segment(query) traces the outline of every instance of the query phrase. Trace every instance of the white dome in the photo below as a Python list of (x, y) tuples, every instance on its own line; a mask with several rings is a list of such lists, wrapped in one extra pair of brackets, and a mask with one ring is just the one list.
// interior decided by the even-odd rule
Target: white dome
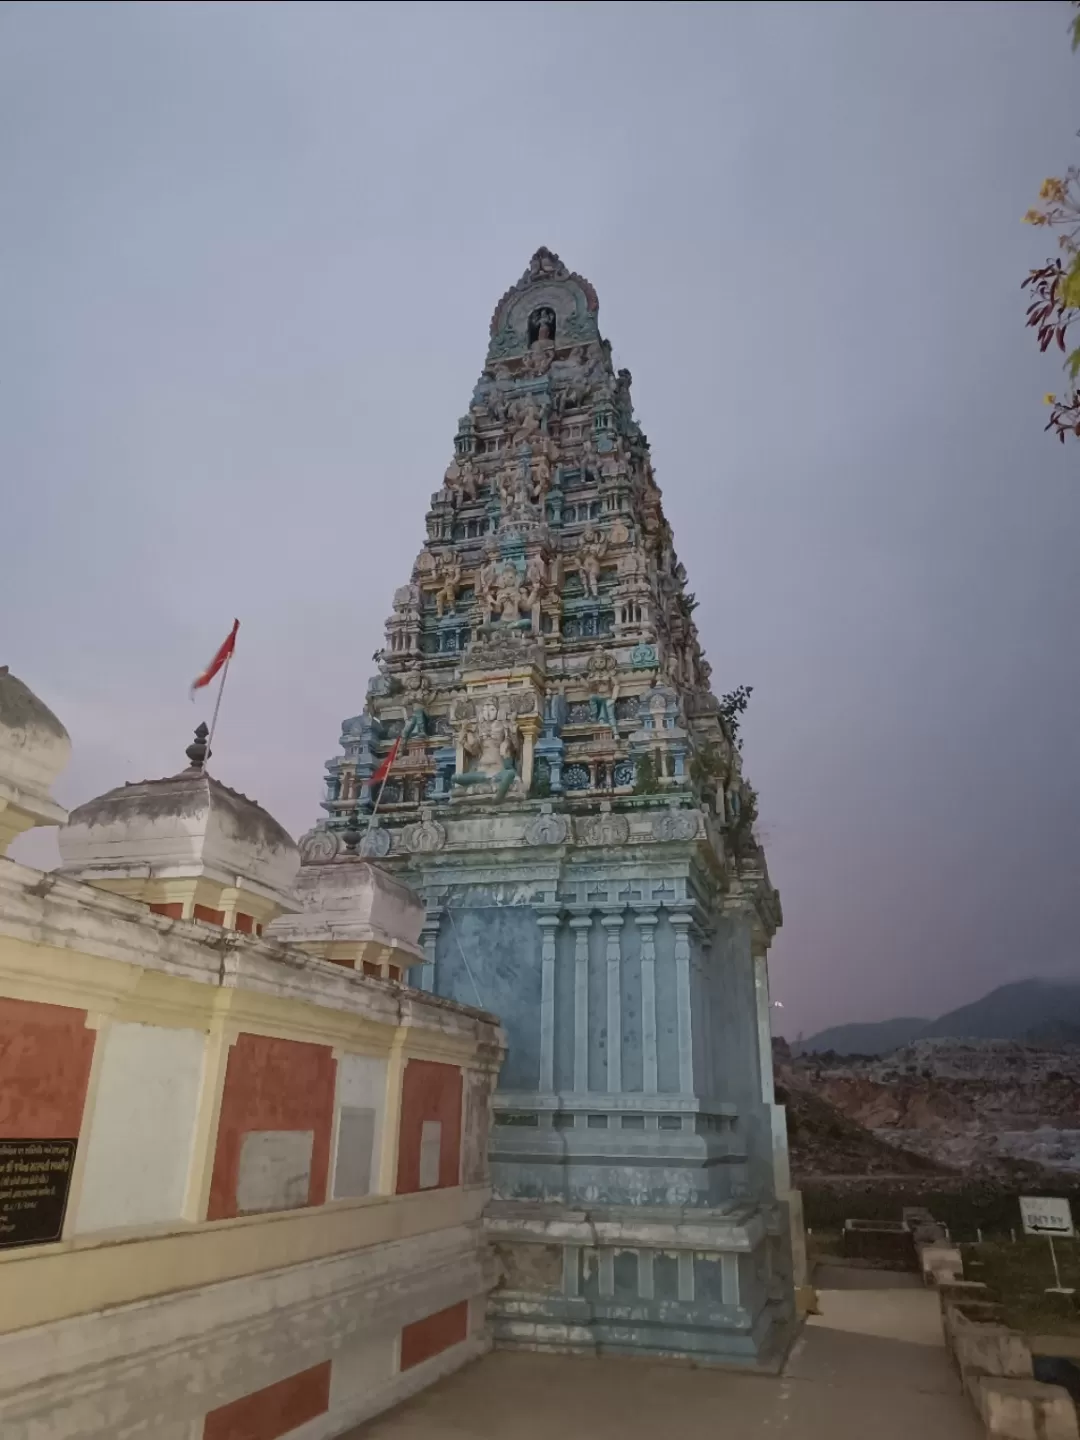
[(9, 672), (7, 666), (0, 666), (0, 779), (15, 789), (46, 798), (52, 783), (70, 760), (71, 742), (67, 731), (50, 709), (20, 680)]

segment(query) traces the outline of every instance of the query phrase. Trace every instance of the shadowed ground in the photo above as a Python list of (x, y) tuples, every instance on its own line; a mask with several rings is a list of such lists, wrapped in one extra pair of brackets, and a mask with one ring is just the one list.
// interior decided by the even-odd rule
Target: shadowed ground
[(983, 1431), (943, 1350), (936, 1294), (875, 1272), (878, 1289), (856, 1288), (842, 1288), (842, 1272), (820, 1278), (840, 1284), (819, 1292), (822, 1315), (812, 1318), (795, 1345), (783, 1375), (777, 1379), (629, 1360), (498, 1352), (487, 1356), (387, 1414), (350, 1433), (348, 1440), (585, 1440), (632, 1440), (677, 1432), (682, 1440), (787, 1436), (796, 1440), (982, 1440)]

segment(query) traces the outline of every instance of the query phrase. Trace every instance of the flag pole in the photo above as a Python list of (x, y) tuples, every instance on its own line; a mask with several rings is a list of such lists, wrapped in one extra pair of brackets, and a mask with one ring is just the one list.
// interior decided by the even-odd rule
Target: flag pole
[(397, 752), (401, 743), (400, 735), (396, 740), (385, 773), (382, 778), (373, 808), (369, 817), (369, 822), (365, 835), (370, 834), (392, 766), (397, 757)]
[(224, 688), (233, 653), (231, 649), (225, 661), (214, 709), (207, 741), (207, 763), (211, 754), (211, 748), (217, 723)]

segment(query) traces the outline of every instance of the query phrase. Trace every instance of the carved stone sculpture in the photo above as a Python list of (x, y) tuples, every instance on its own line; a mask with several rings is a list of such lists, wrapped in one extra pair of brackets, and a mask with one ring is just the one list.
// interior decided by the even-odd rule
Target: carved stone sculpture
[(461, 583), (462, 569), (456, 555), (451, 555), (442, 561), (438, 573), (439, 584), (435, 594), (437, 614), (439, 618), (454, 611), (456, 607), (458, 589)]
[(582, 843), (595, 846), (609, 846), (626, 844), (629, 834), (629, 827), (626, 818), (620, 814), (611, 813), (609, 807), (598, 814), (578, 820), (577, 825), (578, 833)]
[(408, 849), (414, 853), (429, 853), (442, 848), (446, 842), (446, 831), (444, 826), (433, 819), (433, 810), (429, 807), (423, 807), (420, 822), (407, 828), (405, 835), (405, 841)]
[(482, 785), (493, 790), (496, 799), (503, 800), (516, 779), (517, 734), (515, 721), (506, 702), (501, 706), (493, 699), (487, 699), (478, 708), (475, 718), (466, 717), (461, 725), (458, 742), (467, 767), (454, 774), (453, 781), (454, 786), (471, 787)]
[(496, 550), (489, 549), (485, 554), (484, 562), (477, 571), (475, 579), (475, 587), (477, 599), (480, 604), (482, 619), (486, 620), (495, 608), (499, 579), (499, 568)]
[(542, 813), (531, 820), (523, 835), (527, 845), (534, 846), (564, 845), (570, 837), (570, 821), (567, 816), (548, 813)]
[(590, 657), (587, 673), (592, 689), (589, 702), (592, 718), (602, 722), (609, 727), (615, 740), (619, 739), (619, 734), (615, 711), (615, 705), (620, 691), (615, 660), (608, 652), (598, 651)]
[(599, 582), (603, 559), (607, 551), (607, 541), (590, 525), (584, 533), (578, 553), (578, 564), (586, 594), (593, 598), (597, 598), (599, 594)]
[(506, 561), (499, 572), (496, 591), (496, 605), (501, 621), (516, 623), (520, 617), (522, 603), (525, 597), (516, 566), (512, 561)]
[(302, 836), (298, 843), (301, 862), (303, 865), (328, 863), (334, 860), (341, 851), (342, 843), (338, 833), (324, 829), (313, 829)]

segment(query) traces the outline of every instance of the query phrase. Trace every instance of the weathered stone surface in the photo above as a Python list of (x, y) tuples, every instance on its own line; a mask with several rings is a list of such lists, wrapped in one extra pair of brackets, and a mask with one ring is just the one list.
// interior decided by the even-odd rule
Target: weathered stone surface
[(935, 1285), (960, 1279), (963, 1275), (963, 1260), (958, 1246), (937, 1243), (917, 1246), (919, 1265), (925, 1281)]
[(334, 1173), (334, 1198), (347, 1198), (363, 1196), (371, 1192), (373, 1153), (377, 1114), (375, 1109), (350, 1106), (342, 1106), (339, 1113), (336, 1161)]
[(496, 1242), (494, 1246), (500, 1277), (500, 1288), (524, 1291), (530, 1293), (559, 1292), (563, 1282), (563, 1246), (555, 1244), (524, 1244), (516, 1245)]
[(70, 740), (64, 727), (48, 707), (20, 680), (0, 665), (0, 855), (4, 854), (10, 841), (25, 830), (42, 825), (61, 825), (67, 818), (67, 813), (50, 796), (51, 785), (70, 759)]
[(1070, 1394), (1062, 1387), (1042, 1384), (1033, 1380), (982, 1376), (978, 1378), (973, 1397), (986, 1426), (988, 1437), (1001, 1437), (1005, 1440), (1078, 1440), (1077, 1412)]
[[(171, 1293), (154, 1300), (0, 1337), (0, 1431), (6, 1440), (108, 1440), (122, 1434), (156, 1435), (168, 1425), (199, 1427), (206, 1411), (257, 1390), (272, 1376), (287, 1375), (341, 1354), (355, 1365), (357, 1350), (379, 1345), (382, 1338), (465, 1296), (482, 1298), (495, 1282), (494, 1260), (475, 1225), (459, 1225), (240, 1280)], [(323, 1435), (340, 1434), (489, 1347), (482, 1325), (439, 1366), (419, 1367), (410, 1380), (381, 1369), (364, 1388), (334, 1385), (336, 1404)]]
[(1030, 1379), (1032, 1375), (1032, 1359), (1029, 1344), (1023, 1335), (1000, 1324), (987, 1324), (967, 1319), (954, 1305), (946, 1309), (945, 1324), (951, 1335), (953, 1352), (966, 1388), (971, 1389), (978, 1376), (991, 1376)]
[(254, 1213), (296, 1208), (307, 1204), (310, 1183), (312, 1151), (314, 1136), (313, 1131), (250, 1131), (242, 1138), (237, 1185), (237, 1208), (240, 1213)]

